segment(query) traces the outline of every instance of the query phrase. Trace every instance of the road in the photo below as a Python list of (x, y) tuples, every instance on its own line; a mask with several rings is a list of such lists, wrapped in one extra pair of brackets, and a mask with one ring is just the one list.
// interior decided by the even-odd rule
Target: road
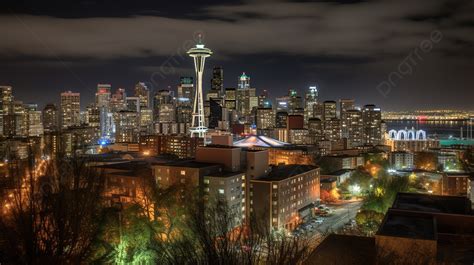
[(326, 217), (323, 223), (317, 227), (317, 230), (323, 232), (323, 233), (328, 232), (334, 232), (342, 228), (345, 223), (349, 222), (350, 219), (354, 219), (362, 203), (360, 201), (350, 202), (342, 204), (334, 205), (326, 205), (334, 210), (330, 216)]
[(328, 205), (327, 206), (332, 209), (332, 213), (326, 217), (323, 223), (318, 225), (314, 230), (307, 233), (306, 235), (311, 248), (317, 247), (324, 237), (326, 235), (337, 231), (343, 227), (345, 223), (349, 222), (352, 219), (354, 219), (362, 203), (361, 201), (352, 201), (338, 204)]

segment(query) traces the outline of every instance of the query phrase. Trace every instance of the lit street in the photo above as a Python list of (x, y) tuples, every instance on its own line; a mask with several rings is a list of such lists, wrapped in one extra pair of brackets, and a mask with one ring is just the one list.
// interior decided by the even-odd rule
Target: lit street
[(324, 219), (323, 223), (318, 225), (312, 230), (307, 233), (310, 244), (312, 248), (316, 247), (322, 240), (321, 235), (332, 233), (337, 231), (343, 227), (345, 223), (349, 222), (352, 219), (354, 219), (362, 203), (361, 201), (353, 201), (345, 203), (329, 205), (331, 204), (326, 205), (331, 208), (331, 213), (328, 217), (323, 217)]

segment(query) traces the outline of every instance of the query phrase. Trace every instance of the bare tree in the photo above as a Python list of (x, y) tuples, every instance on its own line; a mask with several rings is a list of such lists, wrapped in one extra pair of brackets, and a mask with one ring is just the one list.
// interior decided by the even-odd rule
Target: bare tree
[(93, 237), (97, 230), (102, 207), (101, 196), (103, 188), (101, 174), (87, 166), (86, 159), (67, 159), (47, 161), (46, 170), (38, 169), (39, 161), (29, 163), (27, 169), (12, 166), (10, 171), (16, 181), (15, 188), (11, 191), (12, 203), (9, 211), (1, 213), (0, 224), (0, 234), (4, 243), (5, 255), (0, 262), (19, 264), (51, 264), (80, 263), (86, 259), (90, 251)]

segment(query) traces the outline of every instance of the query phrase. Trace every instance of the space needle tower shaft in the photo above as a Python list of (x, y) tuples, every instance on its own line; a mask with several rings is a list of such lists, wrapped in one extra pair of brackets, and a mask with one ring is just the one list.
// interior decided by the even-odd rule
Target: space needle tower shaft
[(201, 36), (199, 36), (199, 40), (195, 47), (192, 48), (187, 52), (189, 56), (193, 58), (194, 62), (196, 78), (196, 87), (193, 108), (192, 118), (192, 122), (190, 130), (191, 137), (196, 137), (204, 138), (207, 131), (207, 128), (204, 123), (205, 123), (203, 97), (202, 80), (205, 62), (206, 58), (212, 55), (212, 51), (204, 46), (202, 42)]

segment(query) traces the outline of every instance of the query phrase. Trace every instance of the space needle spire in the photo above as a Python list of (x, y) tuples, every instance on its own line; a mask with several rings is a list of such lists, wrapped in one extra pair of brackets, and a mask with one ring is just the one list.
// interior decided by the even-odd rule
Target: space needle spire
[(194, 59), (195, 70), (196, 76), (196, 86), (193, 109), (192, 118), (192, 124), (190, 129), (191, 137), (199, 137), (204, 138), (207, 128), (204, 124), (205, 120), (204, 113), (203, 94), (202, 85), (202, 80), (205, 62), (205, 58), (212, 55), (212, 51), (204, 46), (202, 42), (202, 37), (199, 33), (197, 44), (186, 53)]

